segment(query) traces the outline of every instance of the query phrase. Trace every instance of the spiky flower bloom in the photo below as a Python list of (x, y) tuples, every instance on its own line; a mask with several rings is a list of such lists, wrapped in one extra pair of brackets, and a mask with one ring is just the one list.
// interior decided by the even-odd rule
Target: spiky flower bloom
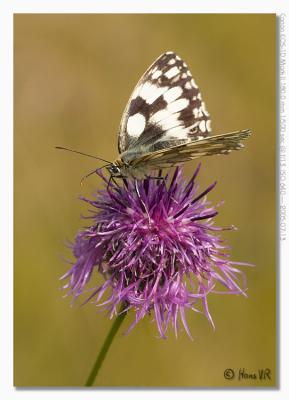
[[(216, 208), (207, 201), (206, 196), (215, 186), (216, 182), (199, 194), (196, 179), (200, 169), (199, 165), (190, 181), (186, 183), (183, 177), (181, 168), (176, 168), (171, 180), (167, 176), (163, 179), (145, 179), (141, 181), (125, 180), (122, 185), (107, 181), (103, 175), (98, 173), (105, 182), (106, 189), (99, 191), (94, 200), (82, 199), (93, 207), (90, 226), (78, 233), (72, 247), (76, 260), (73, 266), (63, 277), (70, 279), (65, 287), (76, 298), (86, 290), (88, 282), (93, 278), (92, 274), (95, 269), (104, 276), (105, 282), (95, 289), (88, 299), (108, 309), (111, 317), (117, 314), (121, 303), (135, 312), (135, 318), (129, 330), (145, 316), (153, 313), (160, 335), (164, 338), (170, 321), (177, 335), (180, 320), (189, 336), (190, 332), (186, 319), (185, 310), (192, 310), (204, 313), (209, 321), (213, 324), (208, 307), (207, 298), (210, 293), (244, 294), (246, 284), (244, 274), (236, 267), (235, 263), (229, 260), (229, 249), (218, 234), (225, 229), (214, 226), (213, 218), (217, 215)], [(223, 286), (226, 290), (220, 290), (217, 286)], [(238, 285), (241, 277), (242, 285)]]

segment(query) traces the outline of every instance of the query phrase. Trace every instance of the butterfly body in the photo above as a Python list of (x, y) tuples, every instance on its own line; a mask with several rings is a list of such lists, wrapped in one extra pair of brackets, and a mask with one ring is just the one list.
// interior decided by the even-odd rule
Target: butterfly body
[(151, 152), (147, 152), (141, 147), (126, 151), (120, 155), (118, 159), (107, 168), (110, 174), (114, 177), (120, 178), (129, 177), (137, 179), (141, 179), (148, 176), (152, 170), (167, 168), (181, 164), (185, 162), (205, 156), (212, 155), (228, 154), (233, 150), (243, 149), (244, 145), (240, 141), (245, 139), (251, 134), (251, 130), (245, 130), (227, 133), (210, 137), (196, 141), (187, 141), (178, 145), (163, 149)]
[(237, 150), (243, 147), (241, 141), (245, 139), (251, 134), (250, 130), (237, 131), (214, 136), (209, 136), (211, 129), (210, 117), (200, 92), (187, 66), (179, 56), (172, 52), (165, 52), (146, 71), (136, 86), (123, 113), (118, 135), (118, 146), (120, 155), (117, 160), (107, 168), (113, 177), (131, 177), (137, 179), (143, 178), (155, 170), (171, 167), (199, 157), (218, 154), (228, 154), (233, 150)]

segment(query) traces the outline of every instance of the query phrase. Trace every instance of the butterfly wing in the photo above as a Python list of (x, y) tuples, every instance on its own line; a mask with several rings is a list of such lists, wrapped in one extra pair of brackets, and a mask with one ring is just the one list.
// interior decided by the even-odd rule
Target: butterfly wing
[(245, 146), (240, 142), (251, 135), (251, 130), (243, 130), (241, 131), (227, 133), (201, 139), (169, 148), (145, 154), (136, 158), (131, 161), (131, 167), (138, 169), (144, 169), (144, 168), (152, 170), (165, 168), (177, 165), (190, 160), (205, 156), (223, 154), (227, 154), (234, 150), (238, 150)]
[(124, 111), (119, 130), (118, 145), (120, 153), (125, 153), (125, 160), (127, 161), (143, 154), (171, 147), (206, 137), (210, 131), (210, 118), (198, 88), (187, 66), (179, 56), (172, 52), (166, 52), (159, 57), (148, 69), (137, 84)]

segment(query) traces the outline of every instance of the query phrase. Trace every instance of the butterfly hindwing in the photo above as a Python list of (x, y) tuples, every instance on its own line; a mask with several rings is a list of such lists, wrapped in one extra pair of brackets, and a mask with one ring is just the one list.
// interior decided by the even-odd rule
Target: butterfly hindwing
[(181, 58), (172, 52), (167, 52), (162, 55), (149, 67), (136, 86), (125, 109), (121, 122), (119, 133), (119, 153), (133, 150), (133, 153), (140, 154), (153, 152), (203, 138), (207, 136), (210, 131), (210, 119), (199, 90), (187, 66)]
[(165, 150), (161, 150), (145, 154), (131, 161), (132, 167), (141, 169), (145, 167), (152, 170), (165, 168), (174, 166), (190, 160), (205, 156), (221, 154), (227, 154), (234, 150), (239, 150), (244, 146), (240, 142), (250, 136), (251, 132), (250, 130), (244, 130), (222, 134), (193, 141), (177, 146), (172, 147)]

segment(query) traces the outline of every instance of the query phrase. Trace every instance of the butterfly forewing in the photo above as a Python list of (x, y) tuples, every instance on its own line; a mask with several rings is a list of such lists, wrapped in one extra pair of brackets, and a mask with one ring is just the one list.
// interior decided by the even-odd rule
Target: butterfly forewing
[(136, 86), (127, 105), (122, 118), (119, 133), (119, 153), (126, 153), (126, 162), (146, 153), (149, 153), (205, 138), (210, 131), (210, 118), (198, 88), (187, 66), (181, 58), (172, 52), (167, 52), (162, 55), (149, 67)]

